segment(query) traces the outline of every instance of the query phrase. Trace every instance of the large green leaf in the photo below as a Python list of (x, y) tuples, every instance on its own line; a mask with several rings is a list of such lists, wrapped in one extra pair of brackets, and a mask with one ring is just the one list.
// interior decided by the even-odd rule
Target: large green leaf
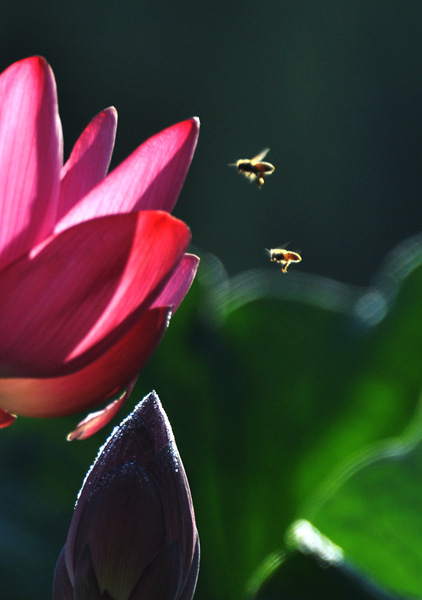
[(324, 503), (315, 516), (316, 524), (341, 545), (357, 565), (384, 585), (399, 593), (412, 597), (422, 598), (421, 566), (422, 562), (422, 443), (422, 413), (420, 408), (409, 431), (400, 438), (379, 444), (351, 463), (339, 474), (338, 479), (333, 478)]
[[(228, 281), (215, 263), (203, 271), (203, 278), (175, 318), (171, 330), (146, 376), (156, 387), (170, 415), (192, 485), (203, 549), (198, 597), (236, 598), (245, 594), (254, 571), (270, 552), (283, 547), (285, 532), (294, 519), (313, 514), (339, 465), (369, 445), (401, 432), (414, 412), (422, 378), (420, 366), (422, 295), (421, 269), (414, 269), (419, 257), (418, 243), (415, 250), (397, 250), (373, 288), (362, 291), (329, 281), (292, 272), (283, 277), (277, 271), (251, 272)], [(401, 288), (399, 281), (411, 271)], [(216, 579), (225, 583), (215, 589)]]
[[(361, 452), (346, 458), (310, 499), (306, 513), (320, 528), (345, 550), (355, 563), (381, 583), (398, 593), (422, 598), (422, 582), (420, 566), (422, 562), (422, 437), (422, 410), (418, 405), (408, 426), (400, 436), (362, 448)], [(382, 323), (374, 329), (366, 368), (362, 373), (358, 387), (364, 391), (363, 400), (369, 408), (396, 406), (397, 422), (401, 424), (400, 413), (406, 415), (403, 405), (410, 407), (412, 403), (406, 401), (414, 397), (415, 405), (420, 395), (422, 367), (422, 317), (420, 300), (422, 296), (422, 267), (413, 270), (401, 287), (393, 307)], [(414, 263), (420, 262), (420, 252), (413, 253)]]
[[(265, 579), (265, 584), (259, 587), (257, 595), (258, 600), (294, 600), (298, 599), (319, 600), (398, 600), (397, 596), (393, 596), (378, 585), (366, 575), (360, 572), (356, 568), (345, 556), (343, 551), (315, 528), (308, 521), (300, 521), (293, 524), (289, 533), (289, 542), (290, 550), (278, 569), (273, 569)], [(273, 555), (273, 561), (267, 561), (267, 566), (272, 568), (277, 557)]]

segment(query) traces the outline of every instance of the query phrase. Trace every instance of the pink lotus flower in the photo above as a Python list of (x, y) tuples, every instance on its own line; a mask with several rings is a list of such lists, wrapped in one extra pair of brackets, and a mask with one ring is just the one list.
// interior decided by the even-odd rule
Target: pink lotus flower
[(199, 566), (199, 542), (190, 490), (169, 422), (156, 394), (151, 392), (113, 432), (99, 454), (86, 477), (78, 498), (65, 545), (57, 562), (53, 587), (53, 600), (106, 600), (191, 600), (194, 594)]
[[(198, 258), (184, 253), (190, 241), (190, 231), (185, 224), (170, 215), (184, 181), (197, 142), (199, 123), (197, 119), (190, 119), (167, 129), (146, 141), (110, 174), (106, 176), (114, 144), (117, 116), (114, 108), (106, 109), (94, 118), (77, 141), (67, 162), (62, 165), (62, 133), (53, 73), (44, 58), (32, 57), (13, 64), (0, 77), (0, 427), (12, 424), (15, 414), (32, 417), (57, 417), (88, 409), (110, 399), (123, 390), (130, 391), (138, 374), (161, 340), (170, 317), (189, 289), (197, 268)], [(72, 437), (88, 437), (112, 418), (126, 398), (125, 392), (122, 397), (81, 423)]]

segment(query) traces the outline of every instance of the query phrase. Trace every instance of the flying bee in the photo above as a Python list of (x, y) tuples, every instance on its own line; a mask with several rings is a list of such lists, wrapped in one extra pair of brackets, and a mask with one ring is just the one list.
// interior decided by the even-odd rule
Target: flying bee
[(228, 164), (231, 166), (235, 166), (237, 170), (251, 181), (256, 181), (258, 187), (260, 188), (264, 185), (265, 177), (273, 173), (275, 168), (271, 163), (262, 161), (270, 150), (267, 148), (251, 159), (240, 159), (235, 163)]
[(301, 262), (302, 258), (298, 253), (284, 249), (271, 249), (266, 251), (269, 255), (271, 261), (281, 265), (281, 269), (283, 273), (287, 273), (288, 266), (293, 263)]

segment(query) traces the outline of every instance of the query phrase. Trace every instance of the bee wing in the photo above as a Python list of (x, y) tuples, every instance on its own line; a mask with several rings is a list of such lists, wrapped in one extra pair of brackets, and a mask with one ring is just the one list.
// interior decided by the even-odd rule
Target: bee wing
[(261, 152), (251, 159), (251, 162), (259, 162), (263, 160), (267, 154), (269, 152), (270, 148), (266, 148), (261, 151)]

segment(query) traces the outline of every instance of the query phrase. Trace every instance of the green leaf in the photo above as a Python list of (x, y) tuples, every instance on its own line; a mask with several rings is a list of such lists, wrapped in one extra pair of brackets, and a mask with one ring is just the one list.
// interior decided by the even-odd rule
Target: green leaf
[[(421, 388), (422, 324), (420, 299), (422, 295), (422, 268), (416, 266), (420, 261), (420, 250), (407, 253), (408, 260), (403, 262), (403, 255), (397, 257), (396, 273), (390, 262), (390, 284), (396, 275), (397, 294), (392, 295), (394, 301), (384, 319), (372, 329), (365, 353), (365, 368), (361, 368), (358, 381), (349, 387), (351, 401), (363, 407), (355, 415), (362, 420), (361, 430), (368, 429), (376, 430), (382, 416), (396, 412), (396, 428), (390, 431), (396, 437), (362, 447), (358, 453), (345, 453), (336, 470), (323, 480), (305, 504), (303, 514), (346, 551), (347, 555), (364, 571), (397, 593), (422, 597), (422, 584), (420, 574), (422, 539), (422, 476), (422, 419), (420, 407), (413, 408), (414, 415), (409, 418), (409, 411), (417, 404)], [(346, 439), (358, 429), (351, 417), (343, 428), (340, 423), (331, 436), (327, 438), (327, 449), (336, 446), (340, 438)], [(407, 278), (398, 286), (397, 269), (402, 265)], [(383, 277), (384, 289), (388, 289), (388, 279)], [(404, 434), (399, 435), (410, 419)]]
[(265, 584), (261, 586), (257, 594), (257, 600), (290, 599), (323, 600), (382, 600), (397, 600), (397, 597), (390, 594), (381, 588), (373, 581), (356, 569), (354, 565), (349, 562), (341, 549), (334, 544), (307, 521), (298, 521), (291, 526), (289, 533), (289, 543), (290, 551), (279, 568), (272, 572)]
[[(228, 280), (217, 262), (210, 264), (177, 314), (155, 360), (143, 378), (143, 385), (155, 386), (168, 411), (189, 476), (197, 514), (203, 552), (198, 597), (238, 598), (247, 595), (256, 583), (256, 570), (270, 553), (283, 554), (285, 532), (295, 519), (312, 515), (318, 506), (322, 482), (329, 482), (340, 465), (357, 452), (387, 437), (399, 435), (414, 412), (422, 377), (419, 361), (422, 336), (421, 325), (422, 269), (415, 269), (417, 252), (410, 252), (407, 264), (402, 253), (395, 269), (390, 260), (375, 287), (364, 291), (324, 279), (295, 273), (281, 274), (277, 271), (253, 271)], [(215, 589), (216, 577), (225, 583), (221, 591)], [(408, 350), (398, 357), (396, 345)], [(400, 279), (411, 272), (400, 288)]]
[(354, 461), (333, 481), (324, 503), (315, 518), (315, 523), (342, 547), (356, 564), (384, 585), (398, 593), (412, 597), (422, 597), (421, 563), (422, 564), (422, 412), (420, 408), (409, 431), (400, 438), (380, 444)]

